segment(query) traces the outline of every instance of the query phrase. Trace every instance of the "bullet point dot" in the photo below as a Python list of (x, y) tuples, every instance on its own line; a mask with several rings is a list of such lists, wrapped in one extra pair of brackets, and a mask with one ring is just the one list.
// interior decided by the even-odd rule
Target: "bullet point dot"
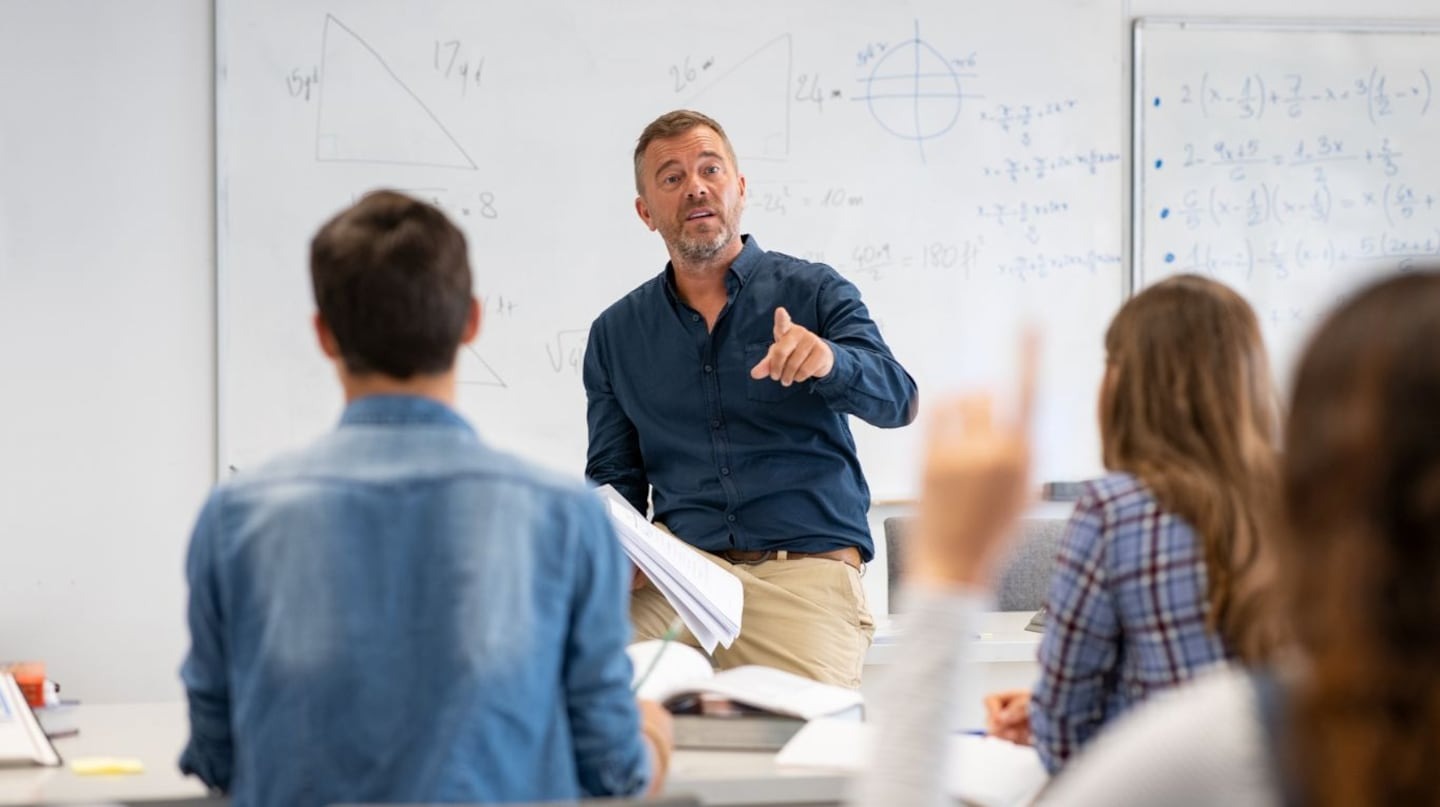
[(1162, 168), (1163, 164), (1163, 159), (1157, 159), (1154, 164), (1154, 168), (1158, 169)]
[(1172, 253), (1166, 253), (1163, 260), (1167, 263), (1173, 263), (1175, 260), (1175, 255)]
[(1153, 104), (1156, 108), (1161, 106), (1161, 100), (1158, 96), (1153, 99)]
[(1161, 219), (1166, 219), (1170, 214), (1169, 208), (1161, 208), (1159, 215)]

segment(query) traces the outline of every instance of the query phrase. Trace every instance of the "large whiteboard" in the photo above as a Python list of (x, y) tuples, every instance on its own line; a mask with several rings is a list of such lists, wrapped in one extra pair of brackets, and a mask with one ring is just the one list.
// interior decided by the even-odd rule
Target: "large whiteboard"
[(1183, 271), (1215, 276), (1241, 290), (1256, 307), (1279, 372), (1287, 377), (1307, 334), (1341, 296), (1380, 274), (1440, 256), (1440, 97), (1440, 31), (1415, 28), (1298, 27), (1294, 24), (1144, 21), (1136, 26), (1135, 258), (1138, 286)]
[[(475, 349), (461, 354), (461, 406), (489, 440), (576, 475), (584, 468), (585, 418), (579, 367), (588, 325), (602, 308), (664, 267), (664, 245), (636, 219), (630, 151), (642, 125), (672, 107), (695, 107), (717, 118), (730, 132), (751, 194), (743, 225), (764, 247), (829, 263), (858, 284), (890, 344), (920, 384), (922, 403), (948, 389), (1010, 377), (1020, 327), (1033, 321), (1045, 336), (1038, 466), (1046, 478), (1084, 477), (1100, 469), (1093, 400), (1103, 364), (1102, 330), (1124, 296), (1123, 235), (1128, 88), (1123, 63), (1127, 32), (1120, 0), (1019, 0), (1007, 3), (742, 1), (706, 8), (657, 1), (528, 3), (223, 0), (216, 11), (220, 297), (220, 465), (245, 467), (330, 428), (340, 409), (339, 391), (309, 332), (308, 238), (325, 218), (373, 186), (396, 186), (437, 202), (466, 229), (487, 320)], [(855, 421), (861, 456), (877, 500), (910, 497), (921, 428), (879, 431)]]

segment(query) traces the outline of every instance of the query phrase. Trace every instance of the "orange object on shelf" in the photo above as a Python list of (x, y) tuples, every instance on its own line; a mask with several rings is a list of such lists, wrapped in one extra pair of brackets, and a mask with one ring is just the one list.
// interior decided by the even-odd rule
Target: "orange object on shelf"
[(45, 666), (43, 662), (18, 662), (3, 666), (4, 671), (11, 673), (14, 677), (24, 697), (32, 708), (38, 708), (44, 706), (45, 672)]

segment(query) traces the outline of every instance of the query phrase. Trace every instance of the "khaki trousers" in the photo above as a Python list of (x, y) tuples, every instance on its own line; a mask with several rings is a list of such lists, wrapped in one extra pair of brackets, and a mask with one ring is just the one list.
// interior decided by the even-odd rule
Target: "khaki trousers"
[[(742, 583), (744, 599), (740, 634), (730, 648), (717, 646), (711, 660), (719, 670), (753, 663), (789, 671), (818, 681), (858, 689), (864, 660), (874, 632), (874, 621), (867, 606), (859, 572), (845, 562), (820, 558), (795, 558), (738, 564), (696, 549), (706, 559), (734, 573)], [(652, 584), (632, 592), (630, 612), (635, 641), (661, 638), (675, 618), (675, 611)], [(687, 628), (675, 640), (698, 648), (698, 643)]]

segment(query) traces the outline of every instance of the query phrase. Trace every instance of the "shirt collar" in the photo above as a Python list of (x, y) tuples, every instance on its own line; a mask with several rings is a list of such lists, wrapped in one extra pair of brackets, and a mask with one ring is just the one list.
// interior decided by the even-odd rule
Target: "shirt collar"
[[(742, 250), (732, 262), (727, 271), (727, 287), (732, 276), (739, 287), (744, 287), (763, 253), (756, 239), (748, 234), (741, 234)], [(676, 303), (680, 299), (675, 285), (673, 263), (668, 261), (662, 275), (664, 288), (669, 298)]]
[(341, 419), (341, 425), (378, 424), (413, 424), (449, 426), (462, 428), (473, 433), (473, 428), (460, 414), (445, 404), (432, 398), (410, 395), (384, 394), (364, 396), (353, 401), (346, 406)]

